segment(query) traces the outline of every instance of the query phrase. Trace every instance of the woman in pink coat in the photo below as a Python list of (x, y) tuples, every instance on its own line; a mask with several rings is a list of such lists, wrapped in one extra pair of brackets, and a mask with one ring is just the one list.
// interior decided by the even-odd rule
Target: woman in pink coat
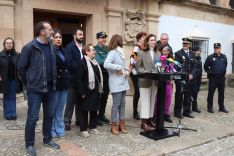
[[(166, 122), (172, 123), (174, 121), (171, 118), (170, 112), (170, 108), (172, 96), (173, 88), (173, 82), (170, 80), (169, 79), (166, 83), (166, 90), (165, 101), (165, 105), (164, 118)], [(161, 54), (161, 59), (164, 55), (165, 57), (165, 59), (172, 58), (173, 60), (173, 57), (168, 46), (163, 46), (165, 47), (160, 47), (159, 50), (160, 51), (162, 55)], [(166, 60), (161, 60), (162, 68), (166, 69), (164, 71), (164, 72), (169, 73), (173, 71), (174, 70), (175, 70), (174, 66), (171, 62), (170, 67), (168, 64), (167, 66)], [(154, 114), (156, 117), (157, 107), (157, 97), (156, 95), (155, 106)]]

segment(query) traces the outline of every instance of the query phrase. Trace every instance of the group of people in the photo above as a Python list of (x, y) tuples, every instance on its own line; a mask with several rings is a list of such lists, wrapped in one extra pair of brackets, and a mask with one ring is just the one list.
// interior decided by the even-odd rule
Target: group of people
[[(80, 127), (82, 137), (88, 137), (92, 134), (97, 135), (101, 134), (96, 127), (111, 123), (111, 132), (115, 135), (124, 134), (128, 133), (125, 120), (125, 103), (126, 92), (129, 88), (128, 77), (132, 80), (134, 89), (133, 104), (133, 118), (137, 120), (141, 120), (141, 129), (147, 131), (155, 128), (155, 118), (157, 111), (157, 102), (158, 82), (153, 80), (138, 78), (137, 74), (150, 72), (159, 73), (162, 68), (166, 74), (172, 71), (181, 71), (187, 73), (189, 79), (183, 80), (175, 80), (176, 91), (175, 98), (174, 116), (178, 118), (188, 117), (193, 119), (192, 111), (201, 112), (198, 107), (197, 98), (201, 82), (202, 71), (201, 50), (198, 46), (191, 49), (191, 40), (187, 38), (182, 39), (182, 49), (174, 53), (168, 42), (170, 37), (165, 33), (161, 34), (159, 42), (157, 40), (156, 35), (143, 32), (137, 33), (136, 38), (137, 42), (130, 52), (130, 62), (127, 62), (123, 45), (123, 39), (121, 35), (116, 34), (111, 37), (108, 47), (106, 44), (108, 35), (104, 32), (99, 32), (96, 34), (97, 42), (97, 46), (91, 44), (83, 45), (84, 33), (81, 29), (74, 30), (73, 41), (64, 48), (63, 47), (62, 32), (58, 29), (53, 29), (48, 21), (40, 21), (35, 28), (35, 38), (23, 47), (20, 54), (15, 51), (14, 40), (9, 37), (5, 39), (3, 43), (4, 49), (0, 54), (0, 92), (4, 95), (3, 100), (4, 118), (7, 120), (16, 120), (16, 93), (21, 92), (23, 87), (27, 89), (28, 105), (27, 117), (25, 129), (25, 143), (27, 153), (32, 156), (36, 155), (35, 146), (35, 129), (39, 116), (40, 108), (42, 102), (43, 110), (43, 145), (59, 150), (59, 145), (53, 141), (53, 138), (64, 138), (66, 129), (68, 132), (71, 128), (71, 123), (74, 110), (75, 110), (76, 125)], [(227, 63), (227, 59), (225, 55), (221, 53), (221, 43), (214, 43), (214, 54), (208, 56), (205, 63), (204, 68), (207, 73), (210, 81), (207, 102), (208, 112), (214, 113), (213, 106), (213, 96), (216, 88), (218, 88), (219, 94), (219, 110), (228, 114), (228, 112), (224, 106), (224, 98), (225, 78)], [(166, 83), (165, 112), (164, 113), (165, 121), (172, 123), (170, 108), (173, 90), (173, 81), (169, 79)], [(111, 121), (105, 116), (106, 106), (109, 92), (112, 96)], [(177, 65), (172, 62), (166, 63), (162, 61), (162, 57), (169, 59), (174, 59), (181, 64)]]

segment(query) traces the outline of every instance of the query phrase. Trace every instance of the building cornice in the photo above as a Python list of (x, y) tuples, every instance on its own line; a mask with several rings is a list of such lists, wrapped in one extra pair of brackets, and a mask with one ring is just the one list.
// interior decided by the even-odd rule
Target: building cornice
[(7, 6), (14, 7), (15, 5), (15, 0), (0, 0), (0, 6)]
[(193, 7), (197, 9), (204, 10), (216, 13), (222, 15), (234, 16), (234, 9), (228, 8), (227, 8), (220, 6), (204, 3), (191, 0), (161, 0), (160, 3), (162, 3), (166, 1), (175, 3), (180, 4), (182, 4)]

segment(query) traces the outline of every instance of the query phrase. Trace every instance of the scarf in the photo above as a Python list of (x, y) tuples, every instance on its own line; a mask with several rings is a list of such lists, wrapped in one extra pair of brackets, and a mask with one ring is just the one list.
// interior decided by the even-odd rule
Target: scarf
[[(93, 68), (91, 64), (91, 62), (96, 66), (98, 67), (101, 80), (101, 81), (97, 83), (100, 83), (102, 86), (103, 88), (103, 77), (101, 69), (99, 65), (95, 59), (90, 60), (85, 54), (84, 57), (86, 59), (88, 70), (88, 77), (89, 83), (89, 87), (92, 91), (95, 87), (95, 74)], [(97, 80), (98, 82), (98, 77)]]

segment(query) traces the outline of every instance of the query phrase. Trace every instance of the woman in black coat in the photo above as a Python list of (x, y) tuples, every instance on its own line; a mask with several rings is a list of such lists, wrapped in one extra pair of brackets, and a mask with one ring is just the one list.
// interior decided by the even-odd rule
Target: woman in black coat
[(65, 134), (64, 129), (65, 128), (63, 120), (63, 113), (65, 104), (67, 100), (68, 92), (69, 82), (68, 59), (67, 54), (63, 51), (62, 44), (62, 34), (60, 30), (58, 29), (54, 29), (53, 42), (56, 54), (56, 63), (57, 73), (56, 90), (54, 94), (54, 98), (53, 100), (55, 108), (54, 117), (52, 127), (52, 137), (55, 138), (59, 138), (64, 137)]
[[(102, 87), (103, 81), (101, 69), (96, 60), (95, 59), (95, 51), (92, 45), (90, 44), (83, 47), (82, 52), (85, 55), (78, 66), (76, 75), (77, 83), (77, 89), (79, 96), (79, 100), (82, 102), (78, 102), (78, 107), (80, 114), (80, 130), (83, 137), (89, 137), (90, 133), (98, 135), (99, 134), (100, 134), (96, 127), (97, 110), (99, 109), (100, 103), (100, 92), (99, 87)], [(89, 124), (88, 123), (88, 112), (90, 115)], [(87, 131), (88, 127), (88, 124), (89, 126), (89, 132)]]
[(19, 55), (15, 50), (14, 40), (12, 38), (8, 37), (3, 41), (3, 45), (4, 49), (3, 50), (0, 54), (0, 93), (3, 93), (3, 110), (4, 118), (7, 120), (15, 120), (17, 119), (16, 112), (16, 92), (18, 92), (22, 91), (22, 86), (17, 74), (17, 67), (16, 67), (19, 57)]

